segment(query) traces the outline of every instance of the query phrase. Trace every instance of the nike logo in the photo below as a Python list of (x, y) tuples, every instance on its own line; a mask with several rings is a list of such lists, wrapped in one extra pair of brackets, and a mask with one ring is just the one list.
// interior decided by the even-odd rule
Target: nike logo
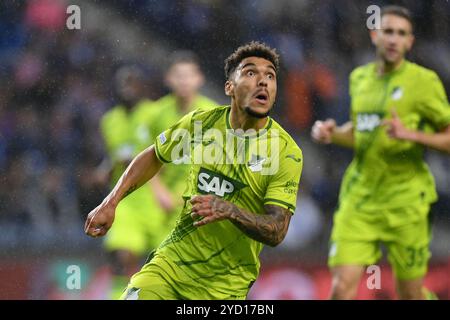
[(294, 157), (296, 156), (291, 154), (289, 155), (288, 155), (285, 157), (293, 160), (296, 162), (301, 162), (301, 158), (300, 157), (296, 158), (298, 157)]

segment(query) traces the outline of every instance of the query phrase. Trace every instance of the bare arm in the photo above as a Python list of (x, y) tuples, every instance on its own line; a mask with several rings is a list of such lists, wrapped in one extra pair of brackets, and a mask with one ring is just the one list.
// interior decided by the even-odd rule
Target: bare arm
[(434, 149), (440, 151), (445, 152), (450, 154), (450, 126), (447, 126), (444, 131), (438, 133), (432, 134), (428, 134), (418, 131), (412, 132), (410, 140)]
[(387, 126), (388, 133), (391, 138), (402, 140), (410, 141), (421, 144), (427, 147), (440, 151), (445, 152), (450, 154), (450, 124), (440, 132), (432, 134), (430, 134), (419, 131), (412, 130), (405, 128), (400, 119), (395, 111), (392, 111), (392, 119), (385, 120), (383, 124)]
[(193, 197), (191, 201), (193, 205), (191, 217), (195, 220), (202, 216), (204, 218), (193, 223), (196, 226), (201, 226), (216, 221), (228, 219), (249, 237), (255, 240), (271, 246), (276, 246), (283, 240), (287, 232), (291, 216), (289, 210), (283, 208), (275, 205), (265, 205), (265, 214), (257, 214), (250, 212), (238, 207), (232, 203), (211, 195)]
[(331, 138), (333, 143), (344, 147), (353, 148), (354, 144), (354, 142), (353, 125), (351, 121), (349, 121), (340, 126), (337, 126), (333, 132)]
[(316, 121), (312, 128), (311, 135), (314, 141), (320, 143), (325, 144), (329, 144), (333, 143), (344, 147), (353, 148), (354, 144), (353, 123), (349, 121), (338, 127), (333, 119), (328, 119), (325, 121)]
[(104, 199), (102, 203), (89, 213), (85, 223), (85, 233), (93, 237), (105, 235), (113, 223), (115, 214), (115, 210), (119, 202), (154, 176), (158, 172), (162, 165), (162, 164), (157, 157), (153, 146), (143, 151), (134, 158), (108, 196)]

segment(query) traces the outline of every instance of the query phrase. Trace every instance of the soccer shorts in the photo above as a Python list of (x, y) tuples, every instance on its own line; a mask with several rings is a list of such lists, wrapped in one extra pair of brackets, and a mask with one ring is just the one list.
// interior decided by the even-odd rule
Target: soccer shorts
[(114, 222), (111, 228), (106, 235), (104, 245), (106, 250), (111, 251), (120, 250), (124, 250), (132, 252), (138, 256), (142, 256), (158, 246), (169, 232), (170, 218), (161, 208), (149, 188), (148, 183), (131, 194), (126, 198), (120, 202), (117, 208)]
[(430, 204), (422, 204), (394, 209), (366, 210), (357, 210), (350, 201), (343, 201), (334, 217), (334, 223), (331, 237), (328, 263), (330, 267), (342, 265), (361, 265), (365, 266), (375, 264), (383, 255), (379, 244), (384, 244), (387, 249), (389, 262), (397, 279), (402, 280), (410, 280), (422, 277), (426, 274), (428, 261), (431, 255), (429, 248), (431, 237), (429, 214)]
[(168, 259), (160, 255), (155, 255), (143, 266), (141, 270), (132, 277), (127, 287), (120, 298), (122, 300), (244, 300), (247, 296), (232, 296), (217, 291), (212, 288), (208, 288), (200, 285), (192, 279), (174, 263)]

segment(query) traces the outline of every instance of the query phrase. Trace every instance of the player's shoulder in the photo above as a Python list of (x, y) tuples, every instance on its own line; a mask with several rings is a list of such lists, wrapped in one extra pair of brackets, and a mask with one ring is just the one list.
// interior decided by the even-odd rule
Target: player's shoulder
[(172, 93), (168, 93), (170, 94), (167, 94), (154, 101), (153, 100), (153, 104), (164, 105), (171, 105), (176, 103), (176, 99), (174, 95)]
[(369, 63), (365, 64), (357, 67), (352, 70), (350, 74), (350, 80), (353, 81), (359, 81), (366, 77), (370, 76), (373, 72), (375, 65), (374, 61)]
[(153, 108), (154, 104), (155, 106), (155, 101), (151, 100), (147, 98), (145, 99), (143, 99), (137, 104), (135, 109), (138, 110)]
[[(438, 74), (433, 70), (420, 65), (413, 62), (406, 61), (409, 75), (409, 78), (413, 78), (421, 82), (425, 82), (429, 84), (431, 84), (427, 82), (432, 81), (440, 81), (439, 78)], [(412, 77), (411, 76), (412, 73)]]
[(122, 118), (122, 116), (124, 108), (122, 105), (115, 105), (108, 110), (102, 115), (101, 120), (102, 123), (106, 123), (112, 121)]
[(278, 122), (271, 118), (272, 123), (270, 128), (269, 131), (271, 131), (271, 135), (273, 138), (274, 134), (272, 134), (276, 131), (278, 138), (279, 136), (280, 142), (280, 153), (283, 153), (292, 154), (298, 157), (298, 156), (302, 157), (302, 151), (301, 149), (295, 140)]
[(132, 114), (141, 118), (147, 118), (151, 115), (156, 114), (161, 109), (157, 107), (157, 106), (153, 100), (147, 99), (143, 99), (145, 100), (140, 101), (135, 107), (133, 111)]
[(226, 114), (230, 108), (230, 106), (213, 106), (209, 108), (201, 107), (199, 107), (195, 109), (191, 112), (192, 114), (192, 119), (195, 120), (206, 120), (212, 117), (218, 117), (222, 116)]
[(203, 95), (198, 95), (195, 102), (196, 104), (195, 108), (199, 108), (207, 110), (212, 109), (220, 105), (215, 101), (208, 97)]

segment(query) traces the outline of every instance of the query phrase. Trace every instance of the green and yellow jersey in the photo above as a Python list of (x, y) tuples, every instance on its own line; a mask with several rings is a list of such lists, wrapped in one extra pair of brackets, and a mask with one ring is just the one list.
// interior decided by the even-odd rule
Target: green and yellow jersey
[(354, 129), (354, 158), (345, 174), (341, 188), (340, 201), (352, 201), (356, 208), (371, 210), (402, 207), (416, 203), (431, 203), (437, 200), (434, 180), (423, 158), (424, 147), (419, 144), (390, 138), (382, 124), (382, 120), (391, 118), (391, 110), (396, 110), (402, 122), (407, 129), (436, 132), (450, 124), (450, 107), (442, 84), (435, 72), (405, 60), (397, 70), (382, 76), (377, 75), (375, 62), (355, 69), (350, 76), (351, 118)]
[[(184, 113), (179, 109), (177, 100), (175, 95), (169, 94), (154, 102), (154, 107), (151, 115), (151, 119), (149, 127), (149, 135), (147, 141), (143, 141), (146, 148), (155, 142), (155, 138), (162, 132), (175, 124), (186, 114), (197, 108), (207, 110), (219, 105), (216, 102), (202, 95), (197, 95), (191, 104), (191, 108)], [(179, 177), (187, 177), (189, 170), (188, 166), (174, 165), (170, 165), (162, 169), (161, 175), (161, 179), (168, 189), (176, 195), (181, 195), (186, 186), (186, 179), (179, 179)]]
[(231, 222), (227, 220), (216, 222), (200, 227), (194, 227), (191, 215), (191, 206), (188, 200), (198, 194), (213, 194), (255, 214), (264, 214), (264, 204), (273, 204), (287, 209), (294, 213), (299, 182), (303, 163), (302, 152), (293, 139), (273, 119), (269, 118), (264, 128), (257, 132), (241, 132), (231, 128), (229, 119), (231, 107), (225, 106), (206, 111), (196, 110), (183, 117), (177, 124), (160, 134), (156, 140), (155, 147), (157, 157), (163, 162), (191, 164), (188, 177), (181, 176), (177, 179), (187, 180), (187, 187), (183, 195), (185, 205), (178, 218), (176, 227), (156, 251), (156, 257), (163, 258), (178, 267), (195, 282), (202, 286), (230, 295), (245, 296), (251, 284), (256, 280), (260, 266), (258, 257), (263, 244), (248, 237)]
[(149, 122), (150, 124), (155, 108), (154, 102), (144, 99), (139, 102), (132, 110), (128, 111), (126, 107), (121, 105), (117, 105), (106, 113), (101, 119), (100, 128), (106, 147), (109, 156), (113, 166), (112, 186), (114, 186), (134, 156), (145, 148), (145, 144), (148, 140), (150, 136)]
[[(128, 250), (138, 255), (146, 254), (149, 249), (157, 247), (168, 233), (164, 226), (166, 218), (155, 197), (148, 182), (119, 203), (116, 212), (116, 217), (113, 228), (109, 232), (105, 240), (105, 245), (108, 250)], [(150, 135), (149, 129), (149, 123), (151, 123), (154, 106), (151, 100), (141, 100), (132, 110), (128, 111), (125, 106), (118, 105), (106, 113), (101, 120), (100, 127), (113, 168), (111, 183), (111, 188), (117, 182), (134, 156), (142, 150)]]

